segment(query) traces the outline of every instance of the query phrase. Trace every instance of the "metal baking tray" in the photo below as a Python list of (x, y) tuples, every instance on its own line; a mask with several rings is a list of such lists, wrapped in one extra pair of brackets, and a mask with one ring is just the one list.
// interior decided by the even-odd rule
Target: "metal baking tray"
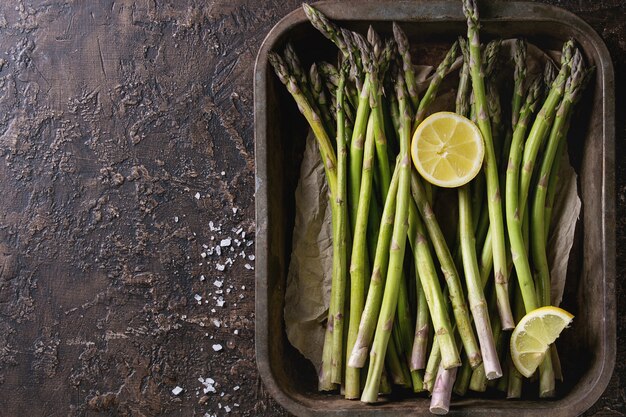
[[(573, 14), (556, 7), (524, 2), (482, 2), (481, 7), (481, 40), (497, 37), (523, 37), (544, 48), (559, 49), (564, 40), (574, 37), (589, 62), (597, 67), (595, 81), (583, 100), (569, 138), (569, 150), (572, 163), (579, 176), (579, 193), (583, 204), (576, 240), (570, 260), (564, 306), (576, 316), (575, 325), (560, 338), (560, 352), (566, 379), (559, 387), (556, 400), (539, 400), (530, 393), (528, 399), (512, 401), (496, 398), (453, 398), (450, 415), (496, 416), (572, 416), (582, 414), (602, 395), (613, 372), (616, 351), (615, 298), (615, 182), (614, 73), (607, 48), (597, 33), (585, 22)], [(332, 60), (336, 53), (334, 47), (309, 24), (302, 10), (298, 9), (289, 14), (271, 30), (258, 53), (254, 75), (255, 152), (256, 172), (256, 355), (259, 372), (268, 391), (284, 408), (299, 416), (405, 416), (428, 415), (429, 400), (424, 396), (402, 396), (376, 406), (346, 400), (336, 394), (317, 393), (315, 369), (289, 343), (285, 335), (283, 314), (285, 283), (289, 263), (294, 217), (294, 196), (307, 128), (294, 103), (267, 63), (267, 53), (272, 50), (282, 50), (287, 40), (291, 40), (305, 64), (322, 59)], [(418, 49), (417, 60), (421, 63), (435, 63), (457, 36), (465, 34), (466, 28), (460, 1), (411, 1), (380, 0), (376, 1), (325, 1), (313, 5), (341, 25), (364, 32), (371, 23), (382, 35), (390, 35), (392, 20), (401, 23), (411, 41)], [(585, 130), (590, 130), (589, 140), (583, 141)]]

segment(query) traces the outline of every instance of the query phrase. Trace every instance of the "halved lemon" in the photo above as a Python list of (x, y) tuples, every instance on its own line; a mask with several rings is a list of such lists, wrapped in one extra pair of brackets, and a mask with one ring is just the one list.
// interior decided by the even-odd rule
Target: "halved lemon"
[(411, 151), (413, 162), (421, 176), (429, 182), (437, 186), (450, 188), (462, 186), (470, 181), (477, 175), (481, 168), (484, 155), (484, 145), (481, 133), (477, 126), (471, 121), (465, 117), (451, 112), (437, 112), (426, 118), (418, 127), (413, 136), (411, 147)]
[(511, 356), (514, 364), (521, 374), (526, 377), (530, 377), (541, 363), (548, 351), (549, 347), (559, 336), (563, 330), (569, 326), (572, 321), (574, 316), (568, 312), (560, 308), (552, 306), (547, 306), (536, 309), (525, 315), (519, 322), (511, 335), (510, 344)]

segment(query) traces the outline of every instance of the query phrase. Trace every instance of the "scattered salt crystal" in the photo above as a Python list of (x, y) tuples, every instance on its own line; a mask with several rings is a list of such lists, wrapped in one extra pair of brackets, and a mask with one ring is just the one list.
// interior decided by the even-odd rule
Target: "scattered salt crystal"
[(224, 271), (225, 267), (226, 266), (218, 263), (216, 265), (216, 269), (219, 271)]
[(235, 232), (237, 235), (241, 233), (242, 233), (243, 229), (243, 228), (240, 227), (240, 228), (235, 231)]
[(215, 236), (211, 236), (210, 239), (211, 241), (215, 240)]
[(236, 214), (238, 210), (238, 209), (237, 207), (233, 207), (232, 210), (233, 214)]
[(244, 294), (240, 294), (239, 297), (241, 299), (243, 299), (245, 297)]
[(231, 409), (229, 406), (225, 406), (224, 408), (227, 413), (230, 413)]
[(234, 391), (238, 391), (240, 389), (240, 385), (239, 387), (238, 385), (233, 388)]
[(222, 239), (219, 246), (226, 247), (231, 245), (231, 238), (225, 238), (227, 239)]
[(206, 258), (207, 254), (206, 252), (203, 252), (200, 254), (202, 258)]
[(194, 297), (196, 301), (200, 302), (202, 300), (202, 296), (198, 294), (195, 294)]
[(217, 280), (215, 280), (213, 284), (215, 286), (219, 288), (222, 287), (223, 283), (223, 281)]
[(245, 284), (244, 286), (243, 284), (241, 287), (242, 290), (245, 290), (246, 288)]
[(214, 249), (218, 256), (221, 256), (221, 246), (216, 246)]
[(229, 287), (226, 291), (227, 294), (230, 294), (231, 290)]
[(224, 176), (225, 176), (225, 171), (221, 171), (221, 175)]
[(212, 313), (215, 313), (216, 311), (213, 307), (211, 310)]
[(205, 276), (203, 275), (200, 276), (200, 281), (204, 281), (205, 280)]
[(221, 327), (221, 323), (220, 320), (216, 319), (212, 319), (212, 323), (213, 323), (215, 327)]
[(213, 231), (218, 230), (214, 227), (214, 223), (213, 221), (209, 221), (209, 227), (211, 231)]
[(223, 307), (225, 303), (224, 299), (221, 297), (219, 297), (216, 303), (217, 306), (219, 307)]
[(222, 397), (226, 394), (223, 392), (222, 392), (220, 393), (220, 397)]
[(241, 406), (237, 403), (234, 403), (233, 405), (234, 407), (238, 407)]
[(181, 386), (177, 386), (173, 389), (172, 390), (172, 394), (176, 396), (177, 396), (183, 392), (183, 388), (179, 387)]
[(225, 262), (225, 264), (230, 265), (234, 264), (233, 263), (233, 260), (231, 258), (227, 258)]
[(198, 200), (199, 200), (201, 195), (199, 194), (201, 193), (197, 192), (196, 193), (194, 197)]
[(175, 215), (174, 220), (177, 224), (179, 220), (179, 218), (180, 217), (176, 216)]
[(215, 352), (221, 351), (223, 348), (221, 344), (215, 344), (211, 346)]
[(246, 263), (244, 266), (245, 268), (249, 270), (253, 270), (254, 269), (250, 264)]
[(253, 243), (253, 241), (248, 241), (247, 243), (246, 241), (246, 246), (248, 246), (248, 247), (252, 245)]
[[(233, 333), (236, 335), (240, 334), (239, 333), (239, 332), (236, 328)], [(238, 387), (237, 388), (238, 390)]]
[(255, 255), (249, 255), (248, 258), (249, 260), (254, 261), (255, 259)]
[(241, 234), (242, 239), (245, 239), (246, 234), (247, 233), (243, 232)]

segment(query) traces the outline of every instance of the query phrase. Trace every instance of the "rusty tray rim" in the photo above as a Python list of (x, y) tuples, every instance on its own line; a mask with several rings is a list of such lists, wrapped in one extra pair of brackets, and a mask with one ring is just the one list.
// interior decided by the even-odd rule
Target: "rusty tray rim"
[[(603, 287), (604, 291), (604, 328), (603, 361), (592, 387), (584, 396), (573, 399), (566, 397), (560, 400), (543, 402), (537, 401), (507, 402), (507, 409), (513, 409), (520, 415), (544, 416), (549, 407), (554, 415), (579, 415), (592, 406), (601, 396), (608, 385), (614, 369), (616, 353), (616, 322), (615, 299), (616, 262), (615, 211), (615, 99), (614, 72), (611, 58), (605, 43), (592, 27), (573, 13), (558, 7), (549, 5), (515, 1), (489, 4), (492, 15), (483, 16), (485, 21), (494, 22), (511, 20), (535, 22), (556, 22), (587, 38), (600, 59), (597, 69), (602, 97), (602, 219), (601, 223)], [(285, 32), (307, 20), (301, 8), (297, 8), (282, 19), (271, 29), (259, 49), (254, 70), (255, 200), (256, 228), (255, 315), (255, 349), (257, 365), (262, 380), (271, 396), (288, 411), (299, 416), (320, 415), (399, 415), (406, 407), (358, 409), (350, 407), (334, 410), (326, 410), (311, 408), (280, 388), (274, 377), (269, 355), (270, 344), (268, 330), (267, 287), (269, 268), (268, 234), (267, 143), (266, 75), (268, 70), (267, 54)], [(328, 0), (311, 4), (333, 19), (348, 21), (367, 20), (411, 22), (464, 21), (459, 2), (449, 0), (425, 2), (420, 0), (409, 1), (380, 0), (363, 2), (353, 1)], [(496, 414), (499, 409), (471, 406), (471, 401), (456, 410), (479, 416)], [(412, 17), (402, 13), (408, 8), (415, 13)], [(533, 408), (520, 408), (522, 404), (526, 406), (531, 404)], [(454, 407), (449, 413), (455, 414)]]

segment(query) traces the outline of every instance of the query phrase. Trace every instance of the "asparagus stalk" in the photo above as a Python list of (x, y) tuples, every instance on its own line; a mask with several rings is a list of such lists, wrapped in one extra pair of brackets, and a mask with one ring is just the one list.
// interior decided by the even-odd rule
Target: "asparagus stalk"
[[(368, 75), (359, 96), (359, 98), (356, 117), (351, 142), (350, 140), (349, 165), (349, 198), (350, 214), (356, 220), (359, 197), (361, 186), (361, 174), (363, 162), (363, 151), (366, 129), (369, 118), (370, 108), (369, 104), (370, 88), (370, 79)], [(353, 224), (353, 230), (355, 225)]]
[[(398, 98), (402, 120), (402, 128), (400, 146), (400, 169), (396, 211), (390, 249), (389, 265), (381, 309), (377, 324), (376, 331), (370, 355), (370, 364), (367, 380), (360, 400), (367, 403), (376, 402), (377, 398), (384, 358), (387, 347), (396, 309), (400, 279), (402, 271), (407, 235), (407, 228), (410, 180), (410, 158), (409, 154), (410, 140), (410, 116), (407, 110), (406, 99), (403, 88), (397, 88)], [(404, 82), (403, 77), (399, 73), (397, 86), (402, 86)]]
[(457, 373), (457, 368), (447, 369), (447, 370), (440, 366), (437, 375), (434, 385), (429, 409), (431, 413), (438, 415), (448, 414), (449, 411), (450, 403), (450, 395)]
[[(305, 73), (304, 72), (300, 61), (296, 54), (292, 44), (287, 42), (284, 52), (284, 59), (289, 69), (290, 73), (296, 81), (301, 91), (313, 109), (321, 116), (321, 112), (317, 102), (314, 97)], [(332, 126), (324, 125), (327, 129)], [(331, 131), (328, 130), (330, 136)]]
[(373, 338), (376, 324), (376, 320), (379, 314), (383, 293), (389, 258), (389, 248), (395, 214), (396, 200), (400, 170), (398, 168), (399, 160), (398, 158), (390, 186), (388, 196), (383, 209), (381, 224), (375, 255), (367, 298), (361, 318), (357, 337), (352, 350), (347, 352), (350, 354), (348, 363), (350, 367), (360, 368), (364, 366), (366, 361), (369, 348)]
[(328, 130), (331, 135), (334, 135), (336, 131), (334, 127), (332, 127), (334, 122), (328, 104), (328, 100), (323, 87), (323, 83), (316, 64), (315, 63), (310, 67), (309, 76), (312, 95), (319, 108), (325, 126), (328, 126)]
[[(427, 352), (430, 330), (430, 318), (429, 303), (425, 289), (420, 274), (420, 261), (419, 263), (420, 255), (418, 245), (419, 236), (418, 231), (419, 214), (414, 202), (410, 201), (408, 238), (414, 254), (415, 270), (416, 303), (417, 301), (415, 328), (413, 343), (410, 360), (410, 368), (412, 372), (420, 370), (425, 368), (427, 356)], [(437, 279), (436, 273), (433, 266), (430, 271), (432, 274), (430, 279)], [(441, 290), (439, 287), (439, 301), (443, 307)], [(431, 256), (430, 265), (432, 265), (432, 258)], [(424, 234), (421, 238), (424, 239)], [(429, 257), (431, 252), (428, 252)], [(449, 324), (449, 317), (447, 321)]]
[[(527, 46), (526, 42), (522, 39), (516, 39), (514, 49), (514, 60), (515, 64), (514, 73), (514, 84), (512, 104), (511, 123), (512, 129), (514, 130), (518, 123), (520, 112), (524, 99), (524, 84), (527, 74), (526, 66)], [(508, 153), (506, 153), (506, 154), (508, 158)]]
[[(374, 131), (373, 118), (370, 117), (367, 127), (360, 191), (353, 241), (350, 270), (350, 318), (347, 351), (351, 352), (356, 341), (360, 319), (364, 307), (366, 266), (367, 249), (367, 226), (372, 190), (374, 159)], [(360, 374), (359, 369), (348, 365), (346, 369), (345, 388), (345, 398), (354, 399), (360, 397)]]
[(487, 305), (484, 295), (476, 257), (476, 248), (471, 219), (471, 207), (469, 185), (459, 188), (458, 196), (459, 200), (459, 217), (461, 236), (461, 245), (466, 284), (468, 291), (468, 298), (480, 344), (485, 372), (488, 379), (494, 379), (502, 376), (502, 370), (495, 347), (494, 337), (491, 331), (491, 327)]
[(342, 71), (337, 88), (337, 105), (336, 109), (337, 133), (337, 157), (338, 161), (337, 174), (338, 179), (337, 186), (337, 194), (334, 198), (335, 227), (333, 227), (333, 276), (336, 283), (336, 291), (331, 294), (334, 300), (333, 323), (332, 362), (331, 379), (333, 383), (340, 384), (342, 380), (343, 360), (343, 337), (346, 281), (348, 272), (347, 263), (348, 248), (347, 244), (349, 223), (346, 203), (347, 195), (347, 153), (345, 127), (346, 122), (344, 110), (345, 98), (345, 86), (346, 80), (345, 71)]
[(475, 0), (463, 0), (463, 10), (467, 18), (468, 36), (470, 47), (470, 70), (476, 106), (477, 121), (485, 142), (485, 169), (487, 184), (488, 207), (490, 224), (493, 231), (494, 274), (498, 297), (499, 312), (504, 329), (512, 329), (514, 325), (508, 294), (508, 281), (506, 263), (506, 249), (501, 198), (496, 158), (492, 136), (491, 126), (488, 114), (484, 78), (482, 70), (478, 24), (479, 17), (477, 4)]
[(506, 217), (511, 249), (512, 258), (517, 274), (519, 286), (523, 299), (526, 311), (530, 312), (538, 307), (534, 284), (523, 237), (521, 219), (522, 203), (519, 199), (519, 177), (520, 163), (527, 127), (540, 98), (541, 86), (540, 79), (536, 79), (529, 89), (525, 102), (521, 109), (517, 125), (513, 136), (506, 177)]
[(327, 38), (333, 42), (337, 47), (345, 58), (349, 58), (349, 54), (348, 46), (345, 41), (340, 29), (322, 13), (306, 3), (303, 3), (302, 6), (305, 13), (311, 24)]
[(408, 39), (405, 33), (395, 21), (393, 24), (393, 32), (396, 42), (399, 54), (402, 60), (402, 67), (408, 93), (413, 109), (417, 109), (419, 105), (419, 97), (413, 64), (410, 52), (409, 43)]
[[(485, 299), (476, 256), (476, 248), (472, 217), (470, 193), (470, 185), (466, 184), (458, 189), (459, 209), (459, 224), (461, 248), (465, 278), (468, 294), (468, 299), (474, 320), (479, 341), (484, 364), (488, 379), (500, 377), (502, 372), (496, 351), (491, 328), (486, 300)], [(460, 75), (459, 86), (457, 91), (456, 106), (456, 113), (466, 116), (469, 112), (468, 94), (469, 90), (469, 60), (464, 60)], [(467, 49), (464, 39), (460, 46), (462, 50)]]
[[(369, 105), (373, 119), (375, 135), (377, 166), (380, 173), (381, 196), (383, 200), (386, 198), (391, 179), (391, 175), (387, 150), (387, 141), (384, 129), (384, 118), (382, 110), (382, 86), (381, 79), (385, 72), (391, 58), (392, 48), (390, 42), (382, 51), (381, 40), (376, 36), (372, 36), (375, 43), (373, 50), (368, 48), (366, 44), (359, 44), (362, 54), (362, 59), (371, 83), (370, 90)], [(381, 50), (377, 55), (376, 50)], [(376, 33), (372, 29), (370, 33)]]
[[(431, 350), (427, 363), (424, 374), (424, 388), (428, 391), (432, 393), (434, 386), (435, 381), (442, 358), (440, 347), (437, 334), (435, 333)], [(454, 344), (454, 338), (452, 345), (456, 348), (456, 344)]]

